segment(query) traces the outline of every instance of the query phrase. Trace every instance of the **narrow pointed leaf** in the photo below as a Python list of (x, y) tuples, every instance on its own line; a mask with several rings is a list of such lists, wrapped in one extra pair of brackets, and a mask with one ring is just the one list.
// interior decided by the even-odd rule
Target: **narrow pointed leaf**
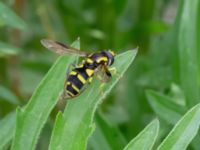
[(199, 89), (199, 83), (198, 60), (197, 56), (199, 51), (197, 45), (200, 42), (196, 40), (198, 31), (199, 30), (199, 26), (197, 26), (197, 22), (199, 17), (198, 13), (200, 2), (199, 0), (194, 0), (191, 2), (187, 0), (185, 0), (183, 4), (182, 12), (180, 16), (180, 22), (178, 40), (179, 59), (180, 61), (180, 79), (182, 88), (185, 94), (188, 106), (191, 107), (198, 103), (199, 101), (200, 96)]
[(25, 22), (19, 17), (8, 7), (1, 2), (0, 3), (0, 26), (8, 25), (8, 26), (21, 29), (24, 29), (26, 26)]
[(18, 54), (21, 50), (21, 49), (6, 43), (0, 42), (0, 57), (8, 56), (13, 55), (14, 55)]
[(172, 99), (157, 92), (150, 90), (149, 89), (146, 93), (148, 100), (153, 109), (157, 114), (160, 117), (169, 123), (174, 125), (181, 117), (184, 113), (185, 111), (186, 113), (186, 108), (183, 107), (174, 102), (173, 101)]
[(151, 150), (155, 142), (158, 135), (159, 129), (159, 121), (156, 119), (154, 120), (142, 131), (132, 140), (128, 143), (128, 145), (123, 149), (126, 150)]
[(179, 121), (174, 127), (172, 130), (160, 145), (158, 149), (159, 150), (185, 150), (195, 136), (198, 132), (199, 127), (200, 123), (200, 104), (198, 104), (187, 112)]
[(6, 148), (13, 136), (14, 132), (15, 123), (16, 119), (16, 114), (17, 113), (13, 112), (11, 113), (6, 116), (1, 120), (0, 121), (0, 132), (1, 130), (0, 135), (0, 149), (2, 149), (2, 150)]
[(0, 101), (3, 100), (4, 100), (10, 103), (15, 104), (19, 104), (19, 101), (17, 97), (10, 91), (6, 88), (2, 86), (0, 86)]
[[(16, 128), (15, 135), (13, 142), (12, 147), (13, 150), (31, 150), (35, 149), (36, 143), (37, 141), (42, 128), (44, 125), (51, 111), (56, 104), (59, 96), (59, 94), (63, 89), (63, 87), (66, 75), (66, 67), (70, 65), (75, 59), (75, 56), (66, 56), (62, 55), (64, 56), (60, 56), (40, 83), (35, 91), (32, 96), (28, 104), (24, 107), (17, 110)], [(76, 41), (72, 46), (79, 48), (79, 41)]]

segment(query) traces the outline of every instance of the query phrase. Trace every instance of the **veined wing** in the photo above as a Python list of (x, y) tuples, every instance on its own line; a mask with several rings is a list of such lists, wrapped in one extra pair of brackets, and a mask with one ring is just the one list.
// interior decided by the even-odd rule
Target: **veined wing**
[(95, 75), (99, 81), (100, 80), (102, 82), (106, 83), (110, 81), (112, 77), (112, 76), (110, 72), (107, 67), (108, 66), (102, 65), (101, 65), (96, 69), (95, 74)]
[(78, 56), (85, 57), (89, 55), (85, 52), (78, 50), (80, 49), (73, 48), (64, 44), (53, 40), (47, 39), (42, 39), (41, 42), (42, 45), (48, 49), (60, 55), (67, 54), (71, 54), (80, 55)]

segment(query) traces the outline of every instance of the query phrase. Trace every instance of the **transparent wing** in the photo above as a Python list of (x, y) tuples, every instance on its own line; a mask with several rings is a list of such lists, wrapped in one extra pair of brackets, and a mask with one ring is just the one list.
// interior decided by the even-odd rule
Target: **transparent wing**
[(88, 54), (85, 52), (81, 51), (78, 49), (73, 48), (64, 44), (53, 40), (47, 39), (42, 39), (41, 42), (42, 45), (48, 49), (60, 55), (67, 54), (73, 54), (78, 55), (82, 57), (86, 57)]
[(107, 67), (108, 66), (102, 65), (101, 65), (96, 69), (95, 74), (95, 75), (99, 81), (100, 80), (102, 82), (106, 83), (110, 81), (112, 77), (112, 76), (110, 72)]

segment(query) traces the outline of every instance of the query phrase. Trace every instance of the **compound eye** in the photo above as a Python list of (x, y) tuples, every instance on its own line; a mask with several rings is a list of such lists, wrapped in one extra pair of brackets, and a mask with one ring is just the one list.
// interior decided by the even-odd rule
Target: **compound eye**
[(103, 53), (108, 59), (107, 65), (110, 66), (113, 64), (114, 60), (114, 53), (112, 51), (108, 50), (109, 51), (104, 50)]
[(112, 58), (109, 59), (108, 65), (111, 66), (113, 64), (114, 60), (113, 56)]

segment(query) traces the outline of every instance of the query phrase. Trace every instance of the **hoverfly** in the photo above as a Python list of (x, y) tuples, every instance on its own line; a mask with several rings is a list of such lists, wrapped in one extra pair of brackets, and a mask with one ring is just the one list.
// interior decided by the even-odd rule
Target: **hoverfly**
[(84, 85), (91, 82), (92, 81), (94, 74), (100, 81), (104, 82), (108, 82), (111, 78), (112, 77), (111, 73), (108, 69), (108, 66), (111, 66), (114, 62), (115, 53), (113, 51), (109, 50), (104, 50), (99, 52), (93, 53), (90, 54), (71, 47), (59, 42), (47, 39), (42, 39), (41, 42), (43, 46), (52, 51), (60, 55), (69, 54), (75, 54), (79, 56), (84, 58), (83, 62), (82, 62), (73, 68), (67, 75), (67, 77), (64, 86), (64, 90), (62, 96), (63, 99), (70, 98), (72, 98), (79, 95), (83, 89)]

